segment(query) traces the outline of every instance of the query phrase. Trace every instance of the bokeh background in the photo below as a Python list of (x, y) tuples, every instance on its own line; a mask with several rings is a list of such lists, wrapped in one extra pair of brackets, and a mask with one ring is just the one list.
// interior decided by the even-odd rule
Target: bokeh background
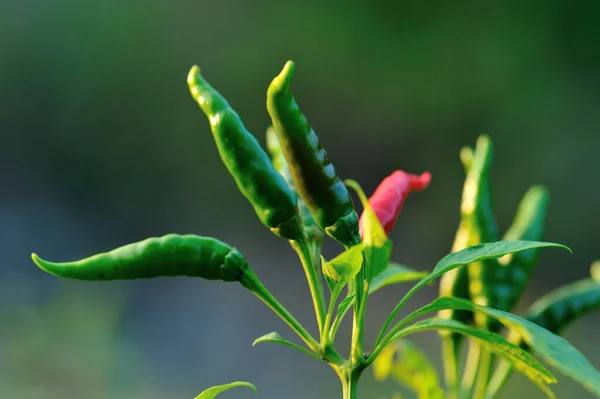
[[(274, 330), (291, 339), (287, 327), (238, 285), (181, 278), (129, 282), (91, 283), (59, 280), (38, 270), (28, 257), (33, 250), (52, 261), (76, 259), (134, 241), (171, 232), (212, 235), (239, 247), (272, 292), (314, 331), (314, 324), (301, 267), (287, 244), (264, 229), (220, 162), (206, 119), (188, 93), (185, 77), (192, 64), (200, 65), (204, 74), (230, 101), (262, 142), (269, 119), (265, 106), (266, 87), (288, 58), (297, 62), (293, 90), (341, 175), (358, 180), (369, 193), (391, 170), (432, 171), (434, 181), (428, 190), (410, 197), (392, 235), (395, 246), (393, 259), (419, 269), (430, 269), (450, 248), (458, 221), (463, 172), (458, 156), (461, 145), (472, 145), (479, 134), (488, 133), (496, 144), (493, 177), (496, 216), (502, 232), (509, 226), (521, 196), (532, 183), (546, 184), (553, 195), (545, 239), (570, 245), (575, 253), (546, 249), (519, 312), (541, 294), (565, 282), (587, 277), (591, 261), (600, 257), (600, 51), (600, 1), (458, 2), (376, 1), (246, 1), (0, 0), (0, 383), (1, 399), (137, 398), (191, 398), (208, 386), (239, 380), (254, 381), (263, 399), (339, 398), (338, 380), (328, 367), (280, 346), (250, 346), (255, 337)], [(569, 328), (565, 335), (600, 368), (599, 315), (589, 316)], [(383, 320), (406, 289), (402, 285), (377, 294), (369, 304), (367, 339), (374, 339)], [(527, 380), (515, 376), (501, 398), (543, 398)], [(377, 384), (367, 372), (360, 391), (363, 399), (390, 397), (394, 383)], [(559, 398), (587, 398), (592, 396), (563, 376), (555, 389)], [(439, 346), (435, 332), (414, 338), (439, 365)], [(438, 291), (433, 286), (418, 295), (411, 308), (431, 300)], [(251, 394), (242, 390), (229, 392), (227, 398), (248, 398)], [(341, 248), (328, 242), (325, 253), (334, 256)], [(349, 339), (343, 334), (339, 343), (347, 346)]]

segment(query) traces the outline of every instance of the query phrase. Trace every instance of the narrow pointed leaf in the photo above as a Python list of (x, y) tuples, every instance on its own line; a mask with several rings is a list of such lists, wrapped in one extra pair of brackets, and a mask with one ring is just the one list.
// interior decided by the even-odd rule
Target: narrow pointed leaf
[(369, 294), (372, 294), (380, 289), (390, 285), (413, 281), (419, 280), (428, 275), (428, 272), (414, 270), (414, 269), (395, 263), (390, 263), (386, 269), (377, 276), (373, 278), (369, 287)]
[(579, 382), (587, 389), (600, 398), (600, 373), (582, 353), (562, 338), (530, 321), (507, 312), (474, 304), (469, 301), (456, 298), (444, 297), (436, 300), (413, 314), (436, 311), (443, 309), (455, 309), (468, 310), (482, 313), (499, 321), (508, 328), (519, 334), (525, 343), (530, 346), (533, 350), (549, 364), (556, 368), (564, 374)]
[[(559, 288), (543, 296), (532, 305), (523, 318), (529, 320), (555, 334), (559, 334), (570, 324), (577, 319), (593, 311), (600, 310), (600, 283), (591, 279), (586, 279)], [(510, 366), (501, 363), (496, 370), (487, 391), (494, 395), (500, 390), (510, 375)], [(511, 331), (508, 340), (513, 343), (529, 349), (518, 332)]]
[(387, 329), (399, 311), (408, 300), (422, 287), (449, 271), (476, 261), (488, 259), (496, 259), (507, 254), (513, 253), (535, 248), (554, 247), (563, 248), (572, 251), (567, 247), (560, 244), (546, 242), (528, 241), (497, 241), (499, 242), (484, 243), (449, 254), (439, 261), (432, 272), (427, 276), (415, 284), (405, 295), (394, 309), (386, 321), (381, 331), (377, 340), (376, 345), (380, 343)]
[(199, 394), (195, 399), (214, 399), (220, 394), (230, 389), (238, 387), (246, 387), (251, 389), (256, 392), (258, 392), (256, 388), (252, 383), (239, 381), (235, 382), (218, 386), (213, 387), (206, 390)]
[(320, 360), (321, 357), (314, 353), (294, 343), (284, 339), (276, 332), (271, 332), (255, 339), (252, 345), (254, 346), (260, 343), (264, 343), (268, 342), (272, 343), (276, 343), (288, 346), (312, 357)]
[(445, 330), (466, 335), (479, 341), (492, 352), (506, 360), (516, 369), (524, 374), (552, 399), (554, 396), (546, 384), (556, 383), (556, 379), (546, 368), (527, 352), (515, 345), (510, 343), (498, 334), (469, 327), (457, 321), (438, 318), (436, 317), (420, 321), (398, 332), (395, 337), (400, 338), (418, 332), (433, 330)]

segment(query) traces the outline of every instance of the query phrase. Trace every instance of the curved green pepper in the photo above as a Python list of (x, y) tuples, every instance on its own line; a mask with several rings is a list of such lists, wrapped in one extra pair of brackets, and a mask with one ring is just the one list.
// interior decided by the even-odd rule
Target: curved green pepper
[[(273, 165), (278, 172), (282, 175), (290, 188), (295, 191), (295, 189), (289, 167), (281, 149), (280, 143), (275, 131), (271, 126), (267, 131), (266, 138), (267, 149), (271, 156)], [(316, 224), (310, 211), (302, 199), (298, 197), (298, 207), (303, 229), (309, 241), (313, 244), (320, 246), (322, 243), (324, 236), (323, 230), (318, 226)]]
[(280, 74), (273, 80), (268, 89), (267, 96), (267, 108), (272, 120), (274, 128), (278, 136), (285, 158), (288, 162), (294, 185), (298, 194), (306, 204), (312, 214), (317, 225), (325, 230), (327, 234), (348, 248), (361, 242), (358, 226), (358, 217), (354, 209), (353, 202), (347, 189), (343, 182), (337, 174), (333, 165), (314, 131), (303, 114), (290, 91), (290, 85), (294, 68), (293, 62), (288, 61)]
[[(490, 306), (497, 309), (509, 311), (515, 306), (525, 289), (527, 283), (530, 279), (540, 253), (539, 248), (508, 255), (500, 259), (494, 275), (494, 286)], [(513, 223), (504, 236), (503, 240), (519, 240), (540, 241), (543, 236), (549, 200), (548, 190), (542, 186), (532, 186), (525, 194), (520, 203)]]
[[(493, 213), (493, 207), (492, 192), (490, 180), (490, 170), (493, 158), (493, 147), (490, 138), (483, 134), (477, 140), (475, 149), (465, 183), (463, 194), (464, 200), (461, 207), (462, 218), (469, 226), (472, 235), (469, 241), (469, 246), (487, 242), (494, 242), (498, 240), (498, 228)], [(469, 280), (469, 290), (471, 299), (475, 304), (494, 307), (491, 303), (494, 289), (494, 275), (498, 265), (497, 260), (488, 260), (467, 265)], [(496, 332), (500, 326), (482, 314), (474, 314), (476, 325)]]
[(287, 239), (297, 239), (301, 231), (296, 196), (279, 173), (274, 168), (269, 157), (252, 134), (247, 131), (240, 118), (227, 102), (202, 76), (198, 67), (194, 65), (188, 75), (188, 83), (191, 94), (209, 119), (212, 131), (222, 160), (236, 182), (239, 189), (252, 205), (261, 222), (277, 235)]
[(48, 262), (33, 254), (32, 259), (42, 270), (59, 277), (92, 281), (151, 278), (165, 276), (184, 276), (199, 277), (211, 280), (240, 281), (243, 270), (247, 268), (247, 264), (239, 251), (220, 241), (213, 238), (191, 235), (182, 235), (171, 234), (161, 237), (150, 238), (139, 242), (126, 245), (105, 253), (98, 254), (78, 261), (59, 263)]

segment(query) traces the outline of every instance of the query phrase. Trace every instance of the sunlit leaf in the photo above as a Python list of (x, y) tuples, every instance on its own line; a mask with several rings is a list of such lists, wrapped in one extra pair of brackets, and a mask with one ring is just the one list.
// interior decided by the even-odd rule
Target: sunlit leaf
[(496, 242), (479, 244), (447, 255), (439, 261), (432, 272), (414, 285), (401, 300), (394, 309), (386, 321), (377, 339), (377, 344), (379, 344), (385, 332), (403, 305), (421, 288), (445, 273), (456, 268), (478, 261), (488, 259), (496, 259), (507, 254), (514, 253), (530, 249), (549, 247), (557, 247), (566, 249), (570, 251), (569, 247), (559, 244), (546, 242), (528, 241), (498, 241)]
[(239, 381), (227, 384), (216, 386), (208, 389), (199, 394), (195, 399), (213, 399), (223, 392), (236, 387), (247, 387), (251, 389), (256, 392), (258, 392), (256, 388), (252, 383)]
[(395, 263), (390, 263), (388, 267), (371, 281), (369, 288), (369, 293), (372, 294), (380, 289), (390, 285), (419, 280), (428, 275), (428, 272), (418, 271), (408, 267)]
[(444, 297), (436, 300), (413, 314), (448, 309), (468, 310), (482, 313), (499, 321), (508, 328), (519, 334), (528, 346), (548, 363), (562, 372), (580, 383), (587, 389), (600, 398), (600, 373), (582, 353), (562, 338), (530, 321), (510, 313), (474, 304), (469, 301), (456, 298)]
[(326, 261), (322, 256), (322, 269), (330, 287), (333, 292), (333, 287), (338, 287), (339, 290), (357, 275), (361, 268), (363, 260), (363, 244), (358, 244), (345, 251), (330, 261)]
[(367, 272), (367, 276), (370, 280), (375, 277), (383, 271), (388, 265), (392, 249), (392, 243), (388, 238), (377, 216), (369, 203), (366, 195), (358, 183), (351, 180), (345, 180), (346, 185), (350, 187), (356, 191), (360, 199), (364, 209), (361, 217), (363, 225), (363, 242), (365, 245), (365, 261), (369, 268)]
[[(532, 356), (524, 350), (515, 345), (508, 342), (500, 335), (490, 332), (469, 327), (455, 320), (443, 319), (436, 317), (420, 321), (398, 332), (395, 337), (401, 338), (410, 334), (423, 331), (434, 330), (445, 330), (466, 335), (481, 342), (481, 344), (497, 355), (509, 362), (513, 367), (524, 374), (552, 399), (555, 396), (546, 385), (557, 382), (550, 372)], [(448, 298), (449, 299), (468, 302), (462, 299)]]
[(260, 343), (266, 343), (266, 342), (282, 344), (300, 351), (303, 353), (307, 354), (312, 357), (320, 360), (322, 358), (314, 353), (294, 343), (284, 339), (276, 332), (271, 332), (255, 339), (252, 345), (254, 346)]

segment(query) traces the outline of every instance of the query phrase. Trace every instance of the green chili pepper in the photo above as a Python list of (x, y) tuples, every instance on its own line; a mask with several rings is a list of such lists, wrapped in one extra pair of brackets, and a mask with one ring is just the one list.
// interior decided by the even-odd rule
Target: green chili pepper
[[(458, 393), (458, 372), (460, 349), (465, 336), (444, 330), (439, 332), (442, 339), (443, 356), (445, 376), (450, 398), (455, 398)], [(447, 296), (456, 297), (470, 300), (468, 267), (460, 267), (445, 273), (441, 278), (439, 291), (440, 297)], [(461, 219), (452, 248), (452, 252), (456, 252), (478, 243), (479, 237), (478, 233), (474, 231), (469, 216), (461, 214)], [(450, 309), (437, 312), (440, 318), (456, 320), (464, 324), (473, 324), (473, 312)], [(465, 147), (460, 151), (460, 158), (467, 174), (472, 164), (473, 152), (471, 148)], [(472, 192), (463, 190), (461, 209), (466, 208), (466, 202), (472, 201)]]
[[(492, 143), (488, 136), (483, 135), (478, 138), (465, 183), (461, 209), (462, 219), (468, 225), (471, 232), (469, 242), (469, 246), (487, 242), (494, 242), (498, 240), (498, 229), (493, 213), (493, 204), (490, 180), (490, 170), (493, 158), (493, 148)], [(475, 304), (494, 307), (490, 302), (493, 295), (494, 285), (494, 274), (497, 267), (497, 260), (487, 260), (468, 264), (467, 269), (469, 277), (469, 290), (471, 299)], [(492, 328), (491, 321), (484, 315), (478, 313), (474, 316), (476, 324), (493, 332), (497, 327)]]
[[(460, 156), (467, 175), (463, 189), (461, 205), (461, 220), (452, 250), (456, 251), (485, 242), (492, 242), (497, 240), (497, 227), (493, 214), (491, 187), (489, 180), (489, 173), (492, 160), (492, 143), (486, 135), (479, 137), (474, 151), (466, 147), (461, 150)], [(445, 274), (442, 278), (440, 286), (440, 296), (451, 296), (468, 299), (483, 305), (487, 305), (487, 299), (492, 288), (489, 281), (489, 269), (495, 265), (496, 260), (486, 260), (473, 263)], [(457, 334), (445, 332), (441, 333), (443, 344), (444, 367), (451, 397), (456, 397), (458, 393), (458, 387), (457, 383), (460, 348), (465, 337)], [(481, 314), (474, 315), (470, 312), (451, 310), (439, 311), (440, 317), (459, 321), (466, 324), (474, 320), (480, 327), (487, 328), (490, 321)], [(467, 392), (472, 388), (467, 385), (473, 382), (475, 369), (471, 368), (463, 377), (463, 385)], [(469, 356), (475, 356), (477, 352), (469, 350)]]
[[(533, 269), (538, 260), (540, 249), (534, 249), (509, 255), (500, 259), (494, 273), (492, 296), (490, 306), (497, 309), (509, 311), (515, 306), (525, 289), (527, 283), (531, 277)], [(504, 236), (503, 240), (518, 240), (541, 241), (544, 232), (545, 222), (548, 207), (549, 197), (548, 190), (542, 186), (533, 186), (526, 192), (520, 203), (513, 223)]]
[(222, 160), (236, 182), (239, 189), (252, 205), (261, 222), (277, 235), (287, 239), (297, 239), (301, 231), (296, 196), (279, 173), (274, 168), (269, 157), (251, 133), (247, 131), (238, 115), (227, 102), (201, 75), (198, 66), (193, 66), (188, 75), (188, 83), (191, 94), (209, 119), (212, 131)]
[(554, 333), (559, 335), (566, 327), (576, 319), (592, 311), (600, 310), (600, 282), (590, 279), (585, 279), (559, 288), (545, 295), (536, 301), (530, 308), (524, 317), (529, 320)]
[[(278, 172), (282, 175), (290, 188), (295, 191), (295, 189), (289, 167), (281, 149), (280, 143), (275, 131), (272, 127), (268, 127), (266, 137), (267, 149), (271, 156), (273, 165)], [(298, 206), (300, 217), (304, 231), (308, 238), (309, 242), (320, 246), (324, 237), (324, 231), (318, 226), (317, 226), (310, 211), (302, 199), (298, 197)]]
[(42, 270), (59, 277), (90, 281), (150, 278), (164, 276), (185, 276), (200, 277), (211, 280), (240, 281), (242, 273), (248, 266), (238, 250), (216, 239), (202, 236), (169, 234), (162, 237), (151, 238), (77, 261), (61, 263), (46, 262), (33, 253), (32, 259)]
[(294, 62), (288, 61), (280, 74), (273, 80), (268, 89), (267, 96), (267, 108), (272, 120), (274, 128), (278, 136), (285, 158), (288, 162), (293, 181), (298, 194), (303, 200), (312, 214), (317, 225), (325, 230), (327, 234), (348, 248), (361, 242), (358, 229), (358, 217), (354, 209), (353, 203), (349, 193), (343, 182), (337, 174), (333, 165), (314, 131), (303, 114), (290, 91), (290, 85), (294, 69)]
[[(443, 275), (440, 282), (440, 296), (449, 296), (470, 299), (468, 274), (466, 266), (449, 271)], [(452, 252), (456, 252), (476, 244), (478, 237), (473, 235), (471, 224), (468, 220), (468, 218), (461, 215), (461, 221), (458, 228), (452, 248)], [(473, 319), (472, 312), (456, 310), (444, 310), (439, 312), (439, 316), (443, 318), (456, 320), (466, 324), (472, 323)], [(460, 157), (467, 175), (472, 163), (473, 153), (472, 149), (465, 147), (460, 151)], [(451, 335), (457, 343), (463, 339), (463, 335), (442, 331), (441, 335)], [(461, 209), (466, 207), (465, 202), (473, 200), (465, 194), (472, 194), (463, 190), (463, 195)]]

